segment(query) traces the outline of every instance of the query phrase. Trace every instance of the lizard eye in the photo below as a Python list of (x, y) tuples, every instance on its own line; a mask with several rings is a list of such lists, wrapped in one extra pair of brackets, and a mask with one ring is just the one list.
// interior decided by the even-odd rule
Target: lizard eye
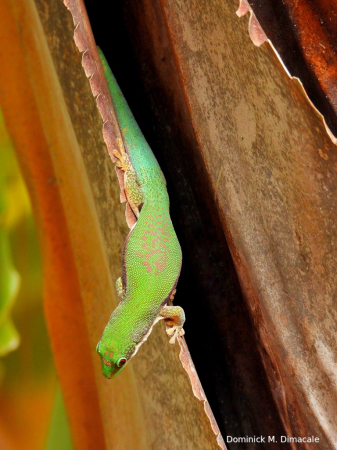
[(121, 358), (117, 361), (117, 365), (120, 369), (120, 367), (124, 366), (127, 361), (126, 358)]

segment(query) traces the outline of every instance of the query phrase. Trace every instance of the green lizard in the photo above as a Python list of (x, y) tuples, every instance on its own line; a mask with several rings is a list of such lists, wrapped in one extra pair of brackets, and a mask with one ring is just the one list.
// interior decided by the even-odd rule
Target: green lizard
[(118, 167), (124, 171), (124, 186), (126, 199), (136, 219), (125, 241), (122, 260), (123, 274), (116, 282), (117, 291), (121, 301), (112, 314), (101, 339), (97, 346), (97, 351), (101, 358), (103, 374), (108, 378), (117, 375), (145, 341), (151, 332), (154, 325), (161, 319), (166, 319), (167, 334), (171, 336), (170, 343), (175, 343), (176, 337), (184, 334), (183, 325), (186, 317), (181, 307), (168, 305), (173, 299), (181, 268), (182, 257), (180, 245), (173, 227), (169, 212), (169, 200), (166, 188), (166, 181), (157, 161), (136, 122), (102, 52), (98, 50), (101, 60), (119, 125), (124, 140), (117, 139), (118, 149), (113, 151)]

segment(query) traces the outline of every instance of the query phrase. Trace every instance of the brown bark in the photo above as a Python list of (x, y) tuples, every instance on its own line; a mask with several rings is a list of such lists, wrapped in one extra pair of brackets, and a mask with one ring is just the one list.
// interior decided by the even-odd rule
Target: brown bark
[(337, 42), (337, 2), (333, 0), (285, 0), (266, 0), (262, 2), (255, 0), (248, 0), (254, 12), (262, 27), (282, 58), (291, 75), (299, 78), (303, 84), (311, 100), (324, 117), (328, 125), (335, 135), (337, 135), (337, 115), (336, 84), (337, 64), (336, 60)]
[[(259, 48), (253, 46), (248, 33), (248, 18), (237, 18), (238, 2), (163, 1), (156, 2), (123, 2), (126, 22), (135, 56), (134, 66), (128, 63), (126, 71), (120, 67), (121, 55), (112, 55), (111, 61), (126, 89), (130, 81), (139, 88), (143, 83), (144, 95), (134, 108), (145, 127), (168, 180), (173, 211), (185, 253), (189, 255), (187, 281), (194, 281), (184, 291), (186, 312), (199, 311), (199, 319), (191, 327), (187, 338), (192, 335), (196, 345), (190, 347), (198, 370), (202, 374), (206, 354), (212, 363), (202, 375), (203, 384), (211, 387), (206, 391), (226, 433), (233, 425), (236, 410), (242, 412), (237, 430), (274, 430), (290, 436), (315, 435), (320, 441), (316, 448), (335, 448), (336, 391), (334, 381), (336, 351), (334, 339), (336, 302), (335, 293), (336, 278), (335, 221), (336, 197), (336, 150), (320, 116), (310, 103), (298, 81), (290, 78), (267, 42)], [(235, 308), (241, 305), (241, 314), (245, 313), (233, 276), (228, 276), (230, 263), (217, 273), (219, 259), (212, 259), (216, 253), (205, 229), (209, 226), (220, 251), (227, 255), (217, 222), (218, 212), (258, 337), (256, 342), (246, 319), (233, 320)], [(277, 424), (278, 417), (268, 396), (268, 388), (260, 374), (261, 384), (258, 388), (259, 366), (256, 348), (260, 354), (285, 431)], [(202, 342), (198, 341), (201, 316), (208, 331)], [(220, 272), (227, 278), (227, 291), (215, 275)], [(199, 216), (201, 204), (208, 205), (210, 213)], [(130, 74), (135, 67), (141, 74), (141, 83)], [(117, 21), (105, 27), (108, 36), (117, 25)], [(206, 223), (205, 228), (194, 229), (193, 219), (196, 224)], [(132, 104), (135, 88), (130, 87), (129, 98)], [(316, 444), (297, 444), (301, 447), (314, 448)], [(226, 383), (230, 384), (229, 396), (225, 397)], [(248, 347), (244, 350), (240, 344), (248, 341)], [(229, 362), (220, 367), (218, 360)], [(244, 393), (245, 401), (241, 401), (239, 393)], [(153, 126), (146, 125), (151, 116)], [(251, 354), (254, 365), (249, 368)]]
[[(261, 352), (274, 397), (288, 435), (304, 436), (313, 434), (321, 439), (316, 448), (334, 448), (336, 432), (336, 404), (337, 395), (334, 378), (336, 351), (334, 332), (336, 321), (335, 297), (336, 275), (335, 222), (337, 177), (335, 144), (329, 138), (322, 120), (307, 99), (301, 87), (287, 75), (268, 44), (256, 49), (244, 33), (247, 22), (235, 18), (236, 1), (207, 4), (164, 0), (162, 4), (193, 125), (218, 203), (220, 216), (224, 227), (242, 288), (248, 303), (260, 340)], [(303, 444), (310, 449), (314, 444)]]

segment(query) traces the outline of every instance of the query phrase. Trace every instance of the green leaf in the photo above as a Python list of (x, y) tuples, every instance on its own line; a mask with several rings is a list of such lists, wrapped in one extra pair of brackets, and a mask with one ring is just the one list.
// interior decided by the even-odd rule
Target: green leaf
[[(8, 202), (8, 192), (14, 192), (10, 187), (15, 177), (13, 176), (17, 168), (13, 163), (13, 148), (4, 124), (3, 118), (0, 111), (0, 158), (2, 163), (0, 166), (0, 357), (5, 355), (18, 347), (20, 339), (17, 331), (10, 317), (10, 313), (18, 293), (20, 281), (20, 277), (13, 264), (10, 247), (8, 220), (10, 216), (10, 211), (18, 211), (17, 205), (22, 205), (22, 202)], [(17, 183), (13, 185), (17, 188)]]

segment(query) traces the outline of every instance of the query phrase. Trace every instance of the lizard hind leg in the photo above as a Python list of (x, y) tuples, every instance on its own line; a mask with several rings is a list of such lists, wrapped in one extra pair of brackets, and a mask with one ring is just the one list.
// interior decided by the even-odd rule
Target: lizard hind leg
[(116, 162), (117, 166), (123, 170), (125, 172), (128, 170), (129, 162), (128, 156), (125, 150), (122, 140), (119, 138), (117, 138), (117, 142), (118, 150), (116, 149), (113, 150), (113, 154), (117, 160)]
[(169, 339), (170, 344), (174, 344), (178, 336), (183, 336), (185, 333), (183, 327), (185, 320), (185, 315), (184, 311), (181, 307), (177, 306), (164, 306), (158, 315), (165, 320), (166, 324), (166, 333), (171, 336), (170, 341)]
[(133, 167), (128, 155), (125, 150), (122, 140), (119, 137), (117, 140), (118, 150), (116, 149), (113, 150), (113, 154), (117, 160), (116, 163), (117, 166), (124, 171), (124, 185), (126, 197), (129, 204), (131, 208), (137, 219), (138, 219), (140, 212), (139, 206), (144, 202), (143, 195), (137, 181), (137, 176), (134, 167)]

